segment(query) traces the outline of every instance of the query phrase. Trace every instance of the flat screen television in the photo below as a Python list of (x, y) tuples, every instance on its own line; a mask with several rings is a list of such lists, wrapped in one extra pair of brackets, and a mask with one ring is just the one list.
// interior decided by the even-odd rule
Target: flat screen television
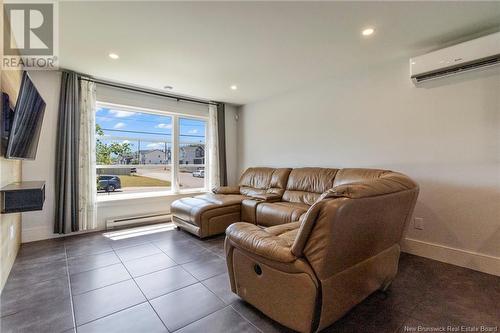
[[(3, 121), (9, 123), (4, 127), (8, 127), (8, 139), (5, 151), (5, 157), (11, 159), (21, 159), (34, 160), (36, 156), (37, 148), (46, 104), (28, 75), (27, 72), (24, 72), (16, 103), (13, 111), (4, 109), (4, 117), (8, 117)], [(5, 103), (9, 109), (8, 97), (3, 97)]]

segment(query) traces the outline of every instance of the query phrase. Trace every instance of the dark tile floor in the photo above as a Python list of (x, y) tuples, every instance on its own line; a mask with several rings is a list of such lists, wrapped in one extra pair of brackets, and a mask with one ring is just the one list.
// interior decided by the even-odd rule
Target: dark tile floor
[[(230, 292), (224, 257), (222, 237), (201, 241), (185, 232), (172, 230), (165, 232), (118, 240), (111, 240), (98, 233), (25, 244), (21, 248), (0, 300), (0, 328), (1, 333), (14, 332), (110, 332), (290, 332), (283, 327), (269, 319)], [(399, 274), (388, 293), (376, 292), (324, 332), (407, 332), (418, 331), (418, 327), (465, 326), (484, 326), (495, 327), (500, 325), (500, 278), (470, 270), (411, 255), (401, 254)]]

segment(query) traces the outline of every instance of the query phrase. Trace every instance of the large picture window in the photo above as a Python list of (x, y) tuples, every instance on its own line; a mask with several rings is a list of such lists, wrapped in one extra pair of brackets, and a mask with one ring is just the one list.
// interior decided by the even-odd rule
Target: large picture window
[[(98, 196), (124, 194), (135, 194), (165, 191), (202, 190), (206, 189), (205, 172), (206, 141), (207, 119), (196, 117), (180, 116), (164, 112), (148, 111), (126, 107), (120, 107), (107, 104), (98, 103), (96, 110), (96, 167)], [(172, 163), (177, 163), (175, 169)]]

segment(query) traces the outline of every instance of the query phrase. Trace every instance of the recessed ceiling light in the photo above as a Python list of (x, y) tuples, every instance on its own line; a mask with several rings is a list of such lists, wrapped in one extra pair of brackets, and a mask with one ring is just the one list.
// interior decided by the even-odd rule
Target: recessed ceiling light
[(232, 90), (236, 90), (239, 88), (235, 85), (231, 85), (230, 88)]
[(367, 28), (363, 30), (362, 33), (363, 36), (369, 36), (373, 34), (375, 30), (374, 28)]
[(119, 59), (119, 55), (115, 53), (109, 53), (108, 56), (112, 59), (114, 60)]
[(173, 88), (173, 86), (167, 85), (166, 84), (163, 88), (167, 90), (172, 90)]

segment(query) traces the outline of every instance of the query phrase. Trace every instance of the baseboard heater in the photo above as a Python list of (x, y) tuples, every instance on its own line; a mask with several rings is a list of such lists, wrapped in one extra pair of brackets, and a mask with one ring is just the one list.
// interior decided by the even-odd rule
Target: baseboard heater
[(171, 216), (170, 212), (162, 212), (146, 215), (135, 216), (121, 217), (112, 218), (106, 220), (106, 230), (131, 226), (136, 225), (141, 225), (150, 224), (171, 222)]

